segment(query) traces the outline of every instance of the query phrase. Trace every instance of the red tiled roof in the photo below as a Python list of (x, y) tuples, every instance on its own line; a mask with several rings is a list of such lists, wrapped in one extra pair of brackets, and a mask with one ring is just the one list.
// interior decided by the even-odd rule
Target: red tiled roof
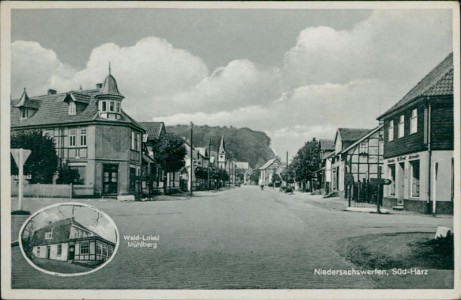
[(445, 59), (430, 72), (398, 102), (378, 118), (379, 119), (389, 114), (410, 103), (418, 98), (428, 96), (440, 96), (453, 95), (453, 53), (450, 53)]

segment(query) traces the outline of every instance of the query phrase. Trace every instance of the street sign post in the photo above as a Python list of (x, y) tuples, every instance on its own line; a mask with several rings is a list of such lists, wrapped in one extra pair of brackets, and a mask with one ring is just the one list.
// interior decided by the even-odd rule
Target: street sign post
[(18, 149), (11, 149), (11, 153), (18, 167), (19, 173), (19, 177), (18, 198), (18, 210), (22, 210), (23, 192), (24, 179), (23, 172), (23, 167), (25, 162), (28, 158), (31, 153), (31, 150), (27, 149), (20, 148)]

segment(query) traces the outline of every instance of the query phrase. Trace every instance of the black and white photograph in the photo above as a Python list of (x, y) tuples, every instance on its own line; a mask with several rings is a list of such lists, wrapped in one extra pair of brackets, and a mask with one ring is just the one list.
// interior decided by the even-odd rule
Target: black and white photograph
[(155, 299), (455, 299), (460, 297), (460, 105), (460, 47), (459, 4), (453, 1), (365, 2), (249, 2), (128, 2), (118, 1), (32, 2), (10, 1), (1, 3), (1, 121), (2, 297), (8, 299)]
[(93, 207), (79, 204), (61, 204), (47, 207), (34, 214), (24, 225), (20, 234), (20, 243), (24, 255), (32, 265), (45, 272), (55, 275), (78, 275), (85, 274), (103, 266), (113, 256), (118, 240), (118, 235), (116, 227), (112, 220), (106, 215)]

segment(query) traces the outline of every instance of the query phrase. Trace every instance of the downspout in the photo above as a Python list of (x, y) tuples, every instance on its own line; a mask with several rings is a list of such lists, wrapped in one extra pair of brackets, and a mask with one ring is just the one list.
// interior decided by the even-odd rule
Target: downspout
[[(428, 109), (427, 122), (427, 135), (428, 163), (428, 203), (427, 207), (428, 213), (430, 212), (429, 207), (429, 206), (433, 200), (432, 199), (432, 169), (431, 167), (432, 163), (432, 159), (431, 138), (431, 103), (429, 102), (429, 98), (427, 98)], [(432, 211), (433, 216), (434, 215), (435, 211)]]

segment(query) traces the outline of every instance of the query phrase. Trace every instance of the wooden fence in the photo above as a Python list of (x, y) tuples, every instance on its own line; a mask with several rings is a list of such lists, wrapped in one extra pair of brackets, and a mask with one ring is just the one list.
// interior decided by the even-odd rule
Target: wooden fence
[[(93, 196), (93, 187), (84, 185), (60, 184), (31, 184), (25, 183), (23, 190), (23, 197), (46, 198), (68, 198), (89, 196)], [(11, 179), (11, 197), (18, 197), (19, 183), (17, 180)]]

